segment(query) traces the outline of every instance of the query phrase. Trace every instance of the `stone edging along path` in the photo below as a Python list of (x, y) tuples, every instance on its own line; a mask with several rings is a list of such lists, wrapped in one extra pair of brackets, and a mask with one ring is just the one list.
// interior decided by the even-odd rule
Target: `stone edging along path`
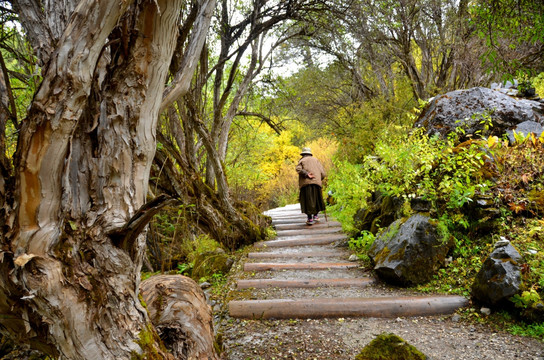
[[(371, 289), (376, 281), (355, 262), (348, 262), (349, 252), (345, 246), (346, 236), (343, 234), (339, 223), (325, 218), (310, 227), (305, 224), (305, 215), (300, 213), (299, 205), (290, 205), (285, 207), (271, 210), (265, 213), (272, 217), (277, 234), (276, 239), (255, 244), (255, 252), (249, 253), (243, 271), (253, 274), (253, 279), (242, 279), (237, 281), (237, 288), (251, 291), (251, 300), (235, 300), (228, 303), (229, 314), (232, 318), (253, 319), (296, 319), (360, 317), (388, 318), (450, 314), (459, 308), (468, 305), (468, 300), (460, 296), (415, 296), (411, 294), (404, 296), (395, 296)], [(276, 293), (281, 296), (276, 298)]]

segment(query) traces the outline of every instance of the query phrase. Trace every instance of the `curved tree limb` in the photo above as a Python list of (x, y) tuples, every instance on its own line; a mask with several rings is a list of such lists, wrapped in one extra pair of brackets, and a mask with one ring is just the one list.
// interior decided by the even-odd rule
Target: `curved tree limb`
[(183, 58), (182, 63), (171, 84), (164, 92), (160, 108), (160, 112), (162, 112), (175, 101), (185, 94), (189, 89), (192, 76), (198, 64), (198, 60), (206, 39), (207, 33), (213, 12), (215, 8), (216, 0), (201, 0), (200, 8), (200, 12), (195, 23), (194, 28), (189, 41), (189, 44)]

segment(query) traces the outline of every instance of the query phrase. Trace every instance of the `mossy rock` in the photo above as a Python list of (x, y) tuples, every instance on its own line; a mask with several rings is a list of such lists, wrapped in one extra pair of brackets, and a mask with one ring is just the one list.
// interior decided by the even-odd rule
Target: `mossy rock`
[(432, 219), (425, 215), (418, 213), (405, 220), (401, 218), (397, 220), (381, 233), (376, 239), (370, 248), (368, 254), (375, 265), (374, 269), (379, 277), (386, 282), (402, 286), (411, 286), (424, 283), (430, 280), (445, 263), (446, 255), (454, 244), (442, 241)]
[(356, 227), (360, 231), (369, 231), (375, 235), (377, 234), (380, 228), (388, 227), (392, 223), (399, 217), (403, 204), (403, 200), (400, 198), (382, 195), (378, 193), (374, 193), (371, 199), (368, 200), (368, 207), (363, 209), (358, 210), (353, 219)]
[(428, 357), (422, 353), (397, 335), (390, 333), (382, 333), (373, 340), (356, 356), (355, 360), (424, 360)]

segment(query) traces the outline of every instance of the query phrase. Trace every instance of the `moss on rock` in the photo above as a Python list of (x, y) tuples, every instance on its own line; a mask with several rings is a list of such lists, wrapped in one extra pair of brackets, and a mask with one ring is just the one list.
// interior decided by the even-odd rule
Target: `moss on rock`
[(397, 335), (390, 333), (382, 333), (373, 340), (356, 356), (355, 360), (424, 360), (428, 358), (413, 346), (408, 343)]

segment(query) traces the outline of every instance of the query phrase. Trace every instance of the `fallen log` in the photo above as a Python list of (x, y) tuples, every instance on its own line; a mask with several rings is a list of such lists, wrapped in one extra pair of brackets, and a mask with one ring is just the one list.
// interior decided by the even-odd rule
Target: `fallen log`
[(252, 259), (273, 258), (296, 258), (319, 257), (339, 257), (347, 255), (345, 251), (334, 251), (315, 251), (293, 252), (288, 253), (284, 252), (256, 252), (248, 253), (248, 258)]
[(211, 309), (206, 302), (205, 296), (198, 284), (188, 277), (177, 275), (158, 275), (143, 281), (140, 286), (141, 295), (146, 304), (148, 313), (153, 324), (165, 346), (177, 359), (218, 360), (219, 356), (215, 353), (213, 325)]
[(426, 297), (398, 297), (368, 298), (328, 298), (294, 299), (251, 300), (241, 301), (230, 301), (229, 306), (230, 317), (250, 319), (280, 319), (303, 318), (358, 317), (372, 317), (387, 318), (440, 315), (452, 313), (457, 309), (468, 305), (468, 300), (460, 296), (430, 296)]
[(296, 246), (319, 245), (326, 245), (334, 243), (338, 241), (343, 241), (347, 239), (347, 236), (343, 234), (336, 235), (327, 235), (311, 237), (306, 236), (292, 237), (287, 239), (277, 240), (264, 241), (255, 243), (254, 245), (256, 248), (277, 247), (291, 247)]

